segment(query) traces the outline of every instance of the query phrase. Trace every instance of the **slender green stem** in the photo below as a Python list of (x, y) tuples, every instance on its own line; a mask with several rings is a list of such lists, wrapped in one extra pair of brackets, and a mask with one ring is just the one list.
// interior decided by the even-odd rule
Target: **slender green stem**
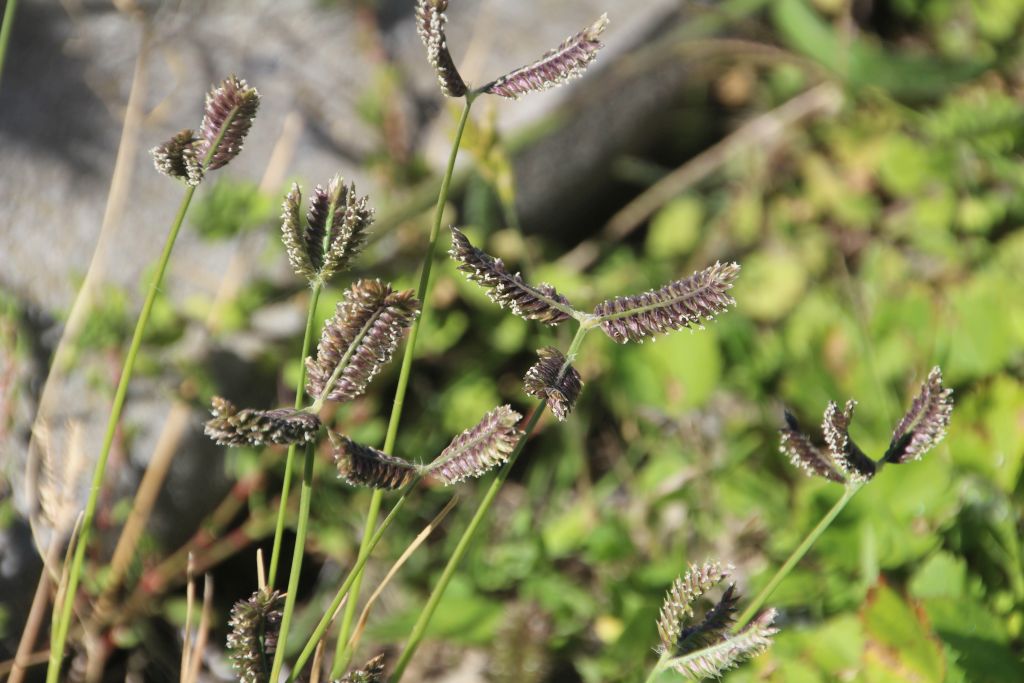
[(653, 683), (664, 669), (665, 663), (671, 658), (670, 651), (666, 649), (661, 654), (658, 661), (645, 680), (645, 683)]
[(863, 485), (861, 482), (847, 485), (842, 496), (793, 551), (782, 566), (777, 571), (767, 585), (763, 588), (737, 620), (732, 630), (736, 634), (751, 621), (781, 582), (787, 577), (796, 565), (805, 555), (817, 540), (832, 523)]
[(542, 401), (535, 409), (524, 429), (524, 433), (512, 454), (490, 485), (457, 545), (427, 602), (422, 610), (390, 679), (391, 683), (397, 683), (400, 679), (425, 634), (426, 629), (447, 587), (476, 532), (511, 470), (518, 456), (536, 425), (546, 406), (546, 401)]
[[(72, 616), (74, 602), (80, 578), (107, 462), (120, 419), (138, 352), (178, 234), (183, 223), (197, 186), (188, 185), (166, 240), (136, 325), (122, 369), (107, 426), (103, 444), (94, 471), (90, 492), (82, 518), (81, 529), (59, 615), (59, 619), (53, 631), (46, 683), (58, 683), (64, 650)], [(238, 111), (237, 105), (226, 116), (202, 163), (203, 169), (208, 169), (213, 156), (219, 148)]]
[(94, 471), (90, 492), (83, 515), (80, 534), (76, 547), (51, 648), (46, 683), (58, 683), (65, 645), (72, 617), (73, 605), (80, 579), (109, 455), (115, 437), (126, 398), (128, 388), (147, 325), (177, 237), (195, 191), (195, 186), (188, 186), (166, 240), (134, 331), (117, 386), (102, 446)]
[[(445, 206), (447, 201), (458, 153), (472, 103), (476, 96), (471, 94), (466, 97), (463, 110), (457, 126), (452, 146), (436, 204), (426, 252), (423, 263), (417, 293), (422, 306), (421, 314), (411, 327), (403, 358), (384, 444), (383, 453), (393, 454), (414, 356), (419, 330), (427, 311), (430, 279), (436, 248)], [(332, 678), (341, 677), (353, 655), (348, 646), (349, 637), (357, 606), (362, 577), (361, 569), (356, 575), (351, 593), (352, 597), (346, 605), (342, 619), (332, 671)], [(381, 505), (382, 495), (381, 490), (374, 490), (371, 498), (359, 552), (360, 559), (368, 553), (368, 541), (375, 526)]]
[(406, 486), (401, 496), (370, 539), (367, 545), (367, 552), (358, 556), (357, 560), (339, 589), (335, 597), (311, 635), (298, 658), (288, 679), (288, 683), (293, 683), (302, 671), (309, 658), (313, 656), (317, 647), (333, 620), (335, 614), (364, 566), (370, 554), (405, 503), (410, 493), (420, 480), (418, 476)]
[(305, 546), (311, 500), (315, 454), (314, 445), (309, 443), (306, 447), (303, 477), (300, 493), (299, 511), (295, 543), (289, 574), (289, 578), (276, 650), (269, 681), (278, 681), (284, 660), (290, 624), (294, 610)]
[(3, 70), (11, 36), (14, 17), (17, 7), (17, 0), (7, 0), (0, 28), (0, 78), (2, 78)]
[[(267, 585), (272, 589), (275, 584), (282, 540), (286, 517), (287, 506), (297, 445), (293, 444), (289, 446), (282, 485), (280, 501), (272, 550), (269, 565)], [(315, 314), (322, 289), (322, 282), (318, 280), (313, 283), (308, 309), (306, 325), (300, 358), (300, 366), (299, 375), (296, 386), (295, 409), (302, 408), (306, 375), (305, 359), (310, 350), (315, 332)]]
[[(443, 595), (476, 532), (524, 447), (528, 438), (536, 426), (547, 404), (546, 400), (540, 402), (527, 422), (522, 436), (508, 460), (493, 481), (480, 503), (474, 515), (459, 541), (410, 634), (409, 638), (390, 679), (390, 683), (398, 683), (421, 641)], [(561, 370), (560, 375), (566, 371), (570, 362), (575, 358), (586, 334), (593, 326), (588, 321), (580, 324), (566, 354), (567, 359)]]

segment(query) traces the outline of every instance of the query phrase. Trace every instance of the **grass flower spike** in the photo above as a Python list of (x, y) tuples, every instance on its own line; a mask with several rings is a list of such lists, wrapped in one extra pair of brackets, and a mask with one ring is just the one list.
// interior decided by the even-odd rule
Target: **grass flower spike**
[(227, 649), (231, 665), (238, 676), (240, 683), (266, 683), (269, 679), (269, 665), (276, 650), (281, 617), (282, 595), (276, 591), (261, 590), (254, 593), (250, 598), (238, 601), (232, 608), (229, 624), (231, 630), (227, 639)]
[(780, 430), (780, 450), (789, 456), (792, 463), (811, 474), (818, 475), (842, 483), (864, 483), (872, 478), (883, 463), (898, 464), (917, 459), (942, 440), (949, 423), (953, 406), (952, 390), (943, 386), (941, 369), (934, 367), (907, 412), (894, 430), (889, 447), (884, 455), (876, 461), (864, 453), (850, 438), (848, 431), (857, 402), (851, 399), (847, 401), (842, 412), (834, 401), (830, 401), (824, 413), (822, 428), (828, 447), (830, 459), (813, 446), (809, 437), (800, 431), (796, 418), (787, 412), (785, 416), (787, 425)]
[(450, 254), (459, 263), (458, 269), (467, 275), (468, 279), (486, 288), (488, 297), (497, 304), (528, 320), (537, 320), (550, 325), (555, 325), (571, 318), (574, 311), (570, 302), (550, 285), (543, 283), (537, 286), (528, 285), (519, 274), (510, 274), (501, 259), (493, 257), (472, 245), (468, 238), (458, 228), (452, 227), (452, 246)]
[(282, 240), (286, 248), (289, 261), (296, 273), (310, 282), (328, 282), (337, 273), (347, 269), (365, 245), (368, 230), (373, 221), (374, 210), (368, 206), (368, 197), (357, 195), (354, 184), (346, 185), (338, 175), (329, 181), (327, 188), (318, 185), (313, 192), (305, 223), (301, 215), (301, 189), (295, 184), (284, 200), (282, 214)]
[(735, 304), (735, 300), (728, 294), (740, 270), (739, 264), (730, 262), (715, 264), (686, 278), (672, 282), (655, 291), (649, 291), (641, 294), (615, 298), (601, 303), (595, 308), (594, 315), (600, 320), (602, 330), (617, 343), (625, 343), (629, 341), (643, 341), (649, 336), (696, 326), (701, 328), (703, 321), (712, 319)]
[(700, 620), (695, 620), (696, 604), (705, 594), (728, 578), (731, 569), (716, 562), (707, 562), (701, 565), (692, 565), (684, 575), (676, 579), (665, 598), (658, 623), (658, 630), (661, 637), (661, 658), (648, 680), (654, 680), (659, 672), (671, 668), (691, 681), (714, 677), (767, 649), (776, 630), (772, 626), (775, 616), (774, 610), (766, 611), (745, 628), (736, 633), (729, 633), (735, 622), (736, 607), (740, 599), (733, 585), (727, 586), (719, 599), (715, 601)]
[(910, 407), (895, 429), (888, 449), (883, 457), (883, 461), (898, 464), (918, 459), (942, 440), (950, 421), (953, 406), (952, 399), (952, 389), (943, 387), (941, 369), (936, 366), (930, 372)]
[(539, 361), (529, 369), (524, 378), (524, 387), (527, 394), (536, 398), (547, 401), (549, 406), (559, 421), (564, 421), (572, 410), (583, 385), (579, 372), (574, 368), (560, 351), (552, 347), (545, 347), (538, 351)]
[(663, 603), (658, 622), (658, 629), (663, 647), (668, 650), (674, 649), (680, 638), (686, 622), (694, 616), (694, 603), (702, 596), (729, 576), (731, 568), (714, 561), (710, 561), (700, 565), (691, 565), (685, 574), (675, 579)]
[(190, 186), (197, 186), (203, 177), (203, 171), (201, 161), (196, 152), (195, 144), (198, 139), (194, 131), (190, 129), (184, 129), (164, 143), (153, 148), (150, 152), (153, 156), (156, 169), (162, 174), (185, 181)]
[(446, 484), (450, 485), (471, 477), (480, 477), (492, 468), (505, 462), (523, 434), (517, 427), (522, 416), (506, 404), (487, 413), (476, 426), (464, 431), (453, 439), (449, 445), (426, 470), (441, 480)]
[(420, 470), (416, 465), (400, 458), (388, 455), (376, 449), (355, 442), (343, 435), (336, 438), (334, 457), (338, 470), (339, 477), (351, 485), (386, 490), (392, 490), (400, 488), (409, 482)]
[(795, 416), (787, 410), (785, 416), (786, 426), (780, 429), (780, 451), (789, 457), (791, 463), (796, 467), (802, 470), (809, 476), (820, 476), (838, 483), (845, 483), (846, 477), (821, 450), (814, 446), (809, 437), (802, 432)]
[(234, 76), (230, 76), (207, 94), (205, 112), (200, 131), (200, 138), (197, 144), (197, 152), (200, 158), (205, 158), (209, 155), (208, 171), (223, 167), (239, 154), (257, 112), (260, 102), (259, 93), (245, 81)]
[(824, 413), (822, 428), (832, 459), (845, 473), (849, 481), (867, 481), (875, 475), (876, 465), (853, 441), (847, 433), (857, 401), (851, 399), (846, 402), (843, 412), (839, 411), (838, 406), (834, 401), (830, 401)]
[(581, 75), (596, 57), (598, 52), (603, 45), (598, 39), (609, 24), (608, 14), (603, 14), (598, 20), (582, 31), (568, 38), (558, 47), (550, 51), (537, 61), (508, 73), (481, 89), (484, 92), (515, 100), (528, 93), (553, 88)]
[(219, 445), (230, 446), (273, 444), (285, 445), (307, 443), (314, 441), (321, 425), (319, 418), (312, 413), (286, 408), (267, 410), (257, 410), (248, 408), (238, 409), (233, 403), (221, 397), (214, 397), (212, 401), (212, 413), (214, 417), (205, 424), (204, 432)]
[(362, 394), (370, 382), (391, 358), (404, 331), (418, 315), (420, 304), (411, 290), (396, 292), (388, 285), (376, 280), (365, 279), (356, 282), (348, 289), (342, 301), (337, 305), (335, 315), (325, 323), (315, 357), (306, 358), (308, 376), (306, 387), (310, 396), (338, 401), (348, 401)]
[(773, 626), (777, 613), (773, 608), (762, 613), (745, 628), (737, 634), (723, 637), (713, 644), (691, 653), (668, 660), (668, 666), (688, 680), (699, 681), (711, 678), (719, 678), (723, 673), (764, 652), (771, 646), (772, 638), (779, 630)]
[(443, 94), (449, 97), (460, 97), (466, 94), (468, 89), (457, 69), (448, 48), (444, 27), (447, 19), (444, 13), (448, 5), (448, 0), (418, 0), (416, 7), (417, 32), (427, 50), (428, 61), (435, 71)]

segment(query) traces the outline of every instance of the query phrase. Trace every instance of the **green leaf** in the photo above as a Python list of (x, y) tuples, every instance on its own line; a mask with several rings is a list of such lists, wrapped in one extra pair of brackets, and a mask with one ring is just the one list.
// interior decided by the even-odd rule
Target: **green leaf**
[(864, 654), (867, 666), (865, 680), (874, 682), (915, 680), (924, 683), (943, 683), (945, 673), (944, 657), (939, 641), (917, 611), (892, 589), (883, 584), (877, 587), (869, 597), (861, 615), (868, 643)]
[(658, 259), (666, 259), (684, 256), (690, 253), (699, 241), (704, 217), (704, 206), (700, 198), (693, 195), (685, 195), (669, 202), (652, 218), (645, 245), (648, 256)]

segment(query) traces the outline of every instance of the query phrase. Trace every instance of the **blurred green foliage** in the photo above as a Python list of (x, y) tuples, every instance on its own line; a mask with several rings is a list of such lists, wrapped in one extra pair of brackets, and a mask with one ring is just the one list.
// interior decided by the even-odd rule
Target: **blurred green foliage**
[[(887, 470), (863, 489), (769, 601), (782, 611), (778, 641), (771, 651), (725, 677), (730, 681), (1010, 682), (1024, 679), (1024, 267), (1024, 4), (1016, 0), (898, 0), (869, 6), (837, 0), (779, 0), (762, 4), (761, 34), (779, 45), (784, 58), (753, 63), (740, 49), (723, 69), (754, 68), (757, 78), (743, 102), (720, 107), (736, 117), (770, 116), (773, 108), (823, 79), (835, 82), (846, 96), (841, 112), (790, 130), (722, 163), (715, 173), (666, 202), (641, 231), (622, 242), (600, 244), (604, 256), (585, 272), (562, 256), (576, 245), (518, 230), (512, 156), (484, 114), (469, 127), (464, 153), (473, 167), (456, 217), (472, 240), (533, 280), (550, 282), (581, 307), (661, 285), (721, 259), (741, 262), (736, 308), (703, 331), (676, 333), (649, 344), (619, 346), (597, 333), (588, 337), (577, 363), (586, 385), (576, 411), (565, 425), (545, 417), (445, 597), (429, 632), (436, 640), (487, 651), (498, 662), (527, 651), (538, 664), (508, 680), (641, 681), (653, 663), (658, 608), (669, 583), (690, 564), (711, 557), (734, 563), (742, 594), (752, 597), (841, 494), (836, 484), (803, 478), (777, 451), (783, 405), (812, 426), (829, 400), (860, 400), (851, 434), (876, 458), (930, 366), (941, 364), (957, 404), (947, 440), (921, 462)], [(443, 260), (423, 324), (396, 453), (425, 463), (499, 401), (527, 408), (520, 379), (542, 345), (568, 346), (568, 331), (526, 323), (499, 309)], [(316, 622), (338, 571), (353, 561), (369, 495), (337, 482), (325, 447), (318, 465), (310, 550), (325, 559), (325, 577), (296, 616), (299, 631)], [(466, 484), (460, 504), (425, 546), (410, 557), (370, 620), (365, 643), (396, 642), (407, 633), (476, 504), (479, 486)], [(398, 195), (424, 176), (426, 165), (404, 147), (391, 101), (402, 76), (383, 65), (358, 110), (380, 135), (369, 163)], [(190, 216), (201, 235), (222, 239), (268, 222), (277, 204), (254, 186), (219, 181)], [(371, 245), (353, 278), (371, 274), (413, 287), (427, 219), (416, 215)], [(364, 400), (338, 408), (332, 426), (365, 443), (381, 445), (398, 363), (386, 369)], [(425, 485), (382, 541), (368, 577), (378, 579), (451, 496), (451, 491)], [(225, 308), (218, 335), (243, 331), (262, 304), (306, 293), (261, 280)], [(253, 363), (285, 395), (298, 377), (297, 338), (265, 345)], [(124, 298), (111, 292), (88, 326), (83, 346), (105, 349), (126, 336)], [(209, 302), (198, 302), (186, 313), (160, 312), (148, 342), (176, 339), (186, 317), (201, 318)], [(262, 454), (239, 450), (226, 465), (239, 478), (267, 465)], [(321, 296), (316, 319), (329, 318), (345, 283)], [(207, 369), (191, 368), (204, 395), (216, 389)], [(250, 514), (266, 507), (268, 493), (258, 490), (248, 500)], [(630, 168), (658, 169), (654, 159), (628, 161)], [(171, 600), (164, 611), (180, 622), (182, 606)], [(375, 197), (382, 214), (394, 207)]]

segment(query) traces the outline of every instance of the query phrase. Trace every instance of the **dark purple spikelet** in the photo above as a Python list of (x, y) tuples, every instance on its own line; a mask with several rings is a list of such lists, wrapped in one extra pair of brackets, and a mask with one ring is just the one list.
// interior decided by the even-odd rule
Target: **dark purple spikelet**
[(700, 565), (691, 565), (685, 574), (674, 581), (667, 594), (662, 606), (658, 622), (658, 629), (663, 647), (671, 652), (675, 650), (688, 620), (694, 617), (694, 603), (702, 596), (729, 576), (732, 567), (722, 565), (714, 560)]
[(848, 430), (857, 401), (851, 399), (846, 402), (844, 409), (841, 413), (835, 401), (830, 401), (824, 413), (822, 430), (833, 460), (843, 471), (849, 480), (863, 482), (872, 478), (876, 470), (876, 463), (858, 447), (849, 436)]
[(735, 615), (739, 598), (733, 583), (726, 588), (722, 595), (712, 608), (708, 610), (703, 619), (699, 622), (683, 628), (677, 641), (674, 650), (677, 654), (685, 654), (704, 647), (708, 647), (724, 637), (735, 621)]
[(276, 650), (282, 613), (283, 597), (279, 592), (264, 589), (254, 593), (250, 598), (236, 602), (232, 608), (229, 624), (231, 630), (227, 638), (227, 649), (231, 665), (238, 676), (240, 683), (267, 683), (270, 678), (269, 666), (273, 659)]
[(368, 206), (368, 197), (359, 197), (353, 184), (346, 185), (339, 176), (334, 176), (325, 188), (317, 186), (312, 195), (305, 225), (301, 217), (301, 190), (295, 184), (284, 200), (282, 214), (282, 238), (291, 264), (296, 273), (311, 282), (318, 280), (326, 283), (337, 273), (346, 269), (365, 246), (368, 230), (373, 221), (374, 210)]
[(819, 449), (814, 446), (810, 438), (800, 430), (797, 420), (792, 414), (785, 411), (786, 427), (779, 430), (780, 436), (780, 451), (789, 457), (791, 463), (796, 467), (802, 470), (809, 476), (820, 476), (839, 483), (845, 483), (845, 477)]
[(571, 318), (574, 310), (570, 302), (549, 284), (534, 286), (527, 284), (519, 274), (510, 274), (501, 259), (493, 257), (472, 245), (464, 233), (452, 225), (452, 247), (449, 254), (459, 263), (458, 269), (467, 275), (468, 279), (486, 288), (488, 297), (502, 307), (506, 307), (515, 314), (526, 319), (537, 320), (550, 325), (555, 325)]
[(564, 421), (572, 410), (583, 386), (579, 372), (568, 361), (565, 355), (553, 347), (544, 347), (538, 351), (539, 361), (528, 370), (524, 378), (524, 387), (527, 394), (536, 398), (547, 401), (548, 405), (559, 421)]
[(344, 436), (338, 436), (335, 444), (334, 457), (340, 478), (352, 485), (356, 486), (387, 490), (400, 488), (410, 481), (420, 470), (418, 466), (401, 458), (389, 455), (374, 448), (357, 443)]
[(200, 132), (200, 139), (197, 145), (197, 154), (202, 161), (208, 159), (207, 170), (218, 169), (230, 162), (241, 151), (244, 139), (249, 131), (260, 104), (260, 98), (256, 89), (249, 86), (245, 80), (232, 75), (227, 78), (218, 86), (211, 89), (207, 96), (204, 116)]
[(315, 415), (303, 411), (286, 408), (267, 410), (259, 410), (248, 408), (239, 409), (229, 401), (221, 397), (213, 397), (212, 402), (212, 411), (213, 418), (205, 423), (204, 433), (220, 445), (231, 446), (274, 444), (287, 445), (309, 443), (315, 439), (321, 425), (319, 418)]
[(339, 679), (335, 679), (332, 683), (384, 683), (384, 658), (383, 654), (379, 654), (369, 660), (360, 668), (349, 672)]
[(710, 646), (669, 660), (666, 664), (689, 680), (702, 680), (721, 677), (723, 673), (764, 652), (770, 647), (772, 638), (778, 631), (774, 624), (777, 613), (773, 608), (762, 613), (736, 635), (724, 635)]
[(888, 449), (883, 457), (883, 461), (898, 464), (922, 458), (923, 454), (939, 443), (944, 437), (950, 421), (953, 406), (952, 397), (952, 390), (943, 386), (941, 369), (936, 365), (930, 372), (910, 407), (895, 429)]
[(194, 131), (190, 129), (184, 129), (164, 143), (152, 148), (150, 152), (153, 157), (155, 166), (158, 171), (167, 176), (183, 180), (188, 184), (194, 186), (198, 185), (203, 176), (203, 169), (196, 152), (196, 143), (198, 139)]
[(517, 426), (522, 416), (507, 405), (502, 405), (488, 412), (477, 425), (456, 436), (432, 464), (426, 467), (426, 471), (443, 481), (447, 486), (471, 477), (480, 477), (494, 467), (505, 463), (523, 435)]
[[(306, 358), (307, 376), (306, 389), (310, 396), (318, 398), (329, 388), (326, 398), (337, 401), (352, 400), (364, 392), (369, 383), (390, 360), (403, 334), (419, 313), (420, 303), (411, 290), (395, 292), (389, 285), (376, 280), (364, 279), (352, 284), (336, 308), (335, 315), (325, 323), (315, 357)], [(326, 386), (337, 370), (337, 379), (330, 388)]]
[(434, 69), (443, 94), (449, 97), (460, 97), (466, 94), (468, 89), (457, 69), (448, 47), (444, 28), (447, 21), (445, 14), (449, 0), (418, 0), (416, 7), (416, 16), (417, 32), (427, 50), (428, 61)]
[(703, 321), (710, 320), (736, 303), (728, 293), (740, 271), (740, 266), (734, 262), (717, 263), (686, 278), (672, 282), (657, 290), (631, 296), (619, 297), (600, 303), (595, 309), (594, 315), (599, 318), (604, 332), (616, 342), (643, 341), (649, 336), (692, 327), (703, 328)]
[(568, 38), (557, 48), (546, 53), (542, 58), (531, 64), (515, 70), (499, 78), (482, 89), (483, 92), (512, 99), (516, 99), (528, 93), (548, 89), (580, 76), (595, 58), (602, 45), (598, 39), (609, 23), (608, 17), (605, 13), (596, 22), (577, 34)]

